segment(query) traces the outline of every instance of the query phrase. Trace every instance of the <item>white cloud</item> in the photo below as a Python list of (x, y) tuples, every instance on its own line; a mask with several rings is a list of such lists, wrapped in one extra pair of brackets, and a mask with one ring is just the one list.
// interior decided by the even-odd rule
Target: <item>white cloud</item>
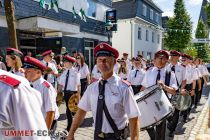
[(201, 4), (202, 2), (202, 0), (188, 0), (187, 3), (188, 1), (189, 5), (193, 6), (197, 6)]
[(169, 10), (168, 10), (164, 11), (165, 12), (161, 15), (163, 16), (166, 16), (173, 17), (174, 14), (173, 11)]

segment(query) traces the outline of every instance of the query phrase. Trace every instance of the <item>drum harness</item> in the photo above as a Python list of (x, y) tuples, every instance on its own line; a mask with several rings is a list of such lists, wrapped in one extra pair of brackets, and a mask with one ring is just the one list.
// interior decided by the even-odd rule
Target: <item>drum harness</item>
[[(106, 137), (112, 136), (114, 135), (117, 139), (122, 140), (126, 140), (129, 135), (129, 128), (127, 125), (124, 129), (120, 130), (118, 128), (111, 116), (105, 103), (105, 96), (104, 94), (105, 86), (102, 85), (106, 83), (107, 82), (103, 83), (103, 81), (100, 81), (99, 84), (99, 88), (98, 86), (99, 90), (98, 103), (97, 112), (98, 113), (102, 116), (101, 111), (103, 111), (104, 111), (104, 113), (110, 125), (114, 132), (114, 134), (112, 133), (104, 134), (106, 133), (101, 132), (101, 128), (100, 127), (97, 123), (97, 115), (96, 116), (96, 125), (94, 135), (94, 140), (100, 140), (105, 138)], [(102, 110), (100, 108), (101, 112), (100, 110), (99, 113), (98, 111), (98, 107), (102, 105), (98, 105), (100, 104), (103, 104)]]

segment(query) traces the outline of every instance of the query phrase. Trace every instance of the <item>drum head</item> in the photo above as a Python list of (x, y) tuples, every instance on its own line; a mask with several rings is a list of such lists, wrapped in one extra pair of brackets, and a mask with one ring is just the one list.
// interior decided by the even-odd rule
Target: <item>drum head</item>
[(178, 97), (177, 97), (175, 105), (174, 105), (176, 109), (180, 110), (181, 111), (187, 110), (190, 106), (191, 104), (191, 96), (188, 94), (184, 95), (178, 95)]

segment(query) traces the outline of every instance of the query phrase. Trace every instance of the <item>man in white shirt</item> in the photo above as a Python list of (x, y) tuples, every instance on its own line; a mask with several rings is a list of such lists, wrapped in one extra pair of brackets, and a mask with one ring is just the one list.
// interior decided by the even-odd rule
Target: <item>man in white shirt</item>
[(80, 81), (80, 75), (75, 69), (73, 66), (74, 62), (76, 61), (75, 58), (68, 56), (70, 55), (66, 55), (63, 57), (64, 65), (65, 69), (61, 75), (58, 80), (58, 92), (64, 92), (64, 97), (66, 104), (66, 112), (68, 123), (67, 127), (67, 131), (69, 131), (71, 127), (72, 122), (75, 112), (70, 111), (69, 107), (68, 106), (69, 99), (74, 95), (76, 94), (79, 101), (80, 97), (81, 86)]
[[(45, 134), (49, 134), (48, 133), (45, 121), (41, 111), (41, 107), (42, 103), (41, 94), (36, 90), (32, 88), (31, 88), (29, 83), (26, 79), (21, 76), (18, 76), (0, 69), (0, 85), (1, 89), (0, 94), (0, 139), (3, 140), (49, 140), (51, 139), (47, 136), (40, 136), (33, 134), (39, 132), (37, 131), (44, 132), (45, 130)], [(9, 135), (5, 135), (4, 131), (5, 132), (9, 132), (14, 130), (17, 134), (19, 130), (20, 131), (26, 131), (29, 133), (24, 136), (19, 136), (13, 137)]]
[(46, 122), (48, 129), (51, 129), (53, 123), (54, 126), (57, 120), (59, 116), (58, 106), (57, 108), (56, 99), (57, 93), (53, 86), (42, 77), (42, 73), (47, 69), (47, 67), (37, 59), (27, 56), (24, 58), (24, 65), (25, 73), (26, 77), (30, 83), (31, 87), (32, 87), (37, 90), (41, 93), (43, 105), (42, 106), (42, 112)]
[(183, 116), (183, 122), (186, 122), (187, 120), (187, 118), (191, 110), (191, 108), (194, 103), (195, 90), (196, 86), (196, 82), (197, 76), (196, 72), (192, 66), (190, 65), (192, 57), (186, 54), (182, 54), (182, 61), (184, 66), (185, 64), (186, 72), (186, 86), (185, 88), (189, 93), (191, 97), (191, 107), (185, 111), (182, 111), (181, 113)]
[[(178, 89), (176, 80), (174, 72), (171, 72), (170, 81), (166, 81), (167, 77), (166, 79), (167, 71), (166, 64), (169, 58), (169, 53), (163, 50), (161, 50), (155, 53), (154, 64), (155, 66), (146, 71), (142, 84), (142, 90), (144, 90), (144, 89), (154, 85), (157, 84), (161, 86), (165, 92), (166, 96), (170, 99), (172, 95), (175, 95), (177, 89)], [(151, 139), (152, 140), (165, 140), (166, 122), (166, 120), (163, 120), (160, 124), (154, 127), (147, 129), (147, 131)], [(168, 82), (170, 83), (165, 83)], [(169, 85), (166, 85), (167, 84)]]
[[(170, 57), (169, 62), (171, 62), (167, 65), (167, 69), (173, 71), (175, 74), (177, 85), (178, 87), (177, 94), (181, 94), (184, 93), (180, 91), (183, 91), (185, 89), (186, 83), (186, 70), (184, 66), (180, 63), (178, 62), (181, 55), (178, 51), (174, 50), (173, 50), (171, 51), (170, 52)], [(167, 126), (170, 131), (169, 134), (170, 137), (172, 137), (178, 123), (179, 119), (180, 112), (179, 110), (175, 108), (175, 110), (172, 117), (169, 119), (168, 120), (169, 122)]]
[(85, 92), (78, 105), (79, 109), (76, 114), (70, 131), (68, 136), (68, 140), (74, 140), (74, 134), (77, 129), (83, 120), (85, 116), (87, 111), (92, 111), (93, 116), (95, 124), (94, 140), (125, 140), (127, 137), (123, 138), (124, 132), (126, 128), (128, 121), (129, 123), (131, 140), (139, 140), (139, 122), (138, 118), (140, 114), (137, 104), (133, 96), (133, 92), (130, 86), (118, 76), (114, 73), (113, 69), (117, 59), (119, 55), (118, 51), (110, 46), (109, 44), (105, 43), (100, 43), (95, 47), (94, 52), (95, 56), (97, 59), (97, 65), (102, 75), (102, 79), (89, 85), (89, 86)]
[(140, 93), (141, 86), (142, 88), (141, 84), (144, 77), (145, 73), (144, 69), (141, 67), (141, 59), (137, 57), (136, 59), (135, 57), (135, 66), (134, 70), (131, 70), (130, 74), (129, 72), (128, 80), (131, 84), (132, 88), (134, 92), (134, 95), (138, 93), (139, 91)]
[(46, 80), (54, 86), (55, 86), (55, 78), (58, 74), (58, 71), (56, 66), (55, 63), (52, 62), (52, 58), (51, 53), (52, 55), (52, 50), (48, 50), (44, 52), (43, 51), (42, 56), (43, 58), (42, 63), (50, 69), (50, 72), (45, 74), (44, 76), (43, 76), (45, 80)]

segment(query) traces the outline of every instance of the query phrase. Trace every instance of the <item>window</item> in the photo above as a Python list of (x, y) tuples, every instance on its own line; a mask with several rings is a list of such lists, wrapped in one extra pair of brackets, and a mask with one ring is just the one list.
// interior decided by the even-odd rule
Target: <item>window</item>
[(147, 9), (146, 5), (143, 4), (143, 15), (146, 16), (146, 13)]
[(147, 52), (147, 60), (151, 60), (152, 53), (151, 52)]
[(153, 11), (154, 10), (150, 9), (150, 19), (153, 20)]
[(148, 38), (149, 34), (148, 30), (146, 30), (146, 41), (148, 41)]
[(156, 23), (158, 23), (159, 15), (157, 12), (156, 15), (155, 19)]
[(160, 41), (160, 35), (158, 33), (157, 38), (157, 42), (159, 45)]
[(154, 32), (152, 32), (152, 42), (154, 42)]
[(142, 39), (141, 36), (141, 28), (139, 26), (138, 31), (138, 39), (141, 40)]
[(92, 0), (87, 0), (89, 6), (87, 12), (87, 16), (94, 17), (95, 19), (96, 15), (96, 3)]

